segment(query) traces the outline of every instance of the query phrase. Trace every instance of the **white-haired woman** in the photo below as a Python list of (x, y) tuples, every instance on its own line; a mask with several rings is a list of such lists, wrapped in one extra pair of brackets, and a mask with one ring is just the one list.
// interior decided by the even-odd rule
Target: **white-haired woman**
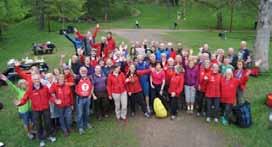
[(233, 77), (233, 72), (231, 69), (227, 69), (225, 74), (224, 77), (221, 78), (220, 86), (221, 90), (221, 97), (220, 101), (223, 105), (223, 115), (221, 118), (222, 123), (225, 125), (227, 125), (229, 120), (232, 109), (232, 106), (236, 104), (236, 92), (238, 88), (239, 84), (239, 80)]

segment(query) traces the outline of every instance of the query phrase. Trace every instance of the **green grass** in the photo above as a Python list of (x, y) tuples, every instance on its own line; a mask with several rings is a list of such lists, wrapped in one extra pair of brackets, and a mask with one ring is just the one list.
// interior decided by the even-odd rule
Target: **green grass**
[[(250, 128), (244, 129), (236, 127), (235, 125), (227, 126), (217, 125), (219, 126), (213, 126), (213, 128), (218, 129), (224, 133), (226, 137), (229, 142), (229, 146), (234, 146), (239, 145), (246, 147), (270, 147), (272, 143), (271, 137), (272, 131), (268, 129), (268, 115), (270, 110), (268, 108), (264, 103), (266, 98), (266, 94), (272, 91), (271, 83), (272, 81), (271, 77), (272, 75), (271, 70), (270, 72), (264, 73), (258, 78), (251, 77), (248, 83), (245, 95), (245, 97), (251, 104), (253, 119), (253, 124)], [(199, 46), (207, 42), (212, 50), (219, 48), (227, 49), (229, 47), (239, 48), (239, 44), (241, 40), (246, 40), (248, 43), (248, 47), (252, 48), (254, 37), (254, 33), (252, 32), (234, 33), (228, 34), (228, 40), (223, 40), (216, 35), (219, 33), (213, 32), (177, 32), (173, 33), (170, 33), (163, 37), (167, 40), (173, 40), (176, 42), (182, 42), (186, 47), (190, 47), (194, 49), (194, 53), (197, 53)], [(272, 64), (272, 59), (270, 57), (270, 65)], [(272, 52), (269, 52), (270, 56), (272, 56)], [(272, 49), (272, 41), (270, 47)]]
[[(58, 67), (59, 63), (60, 55), (64, 53), (67, 55), (67, 59), (75, 52), (72, 45), (64, 36), (58, 35), (56, 31), (51, 33), (43, 32), (39, 32), (36, 25), (34, 24), (32, 19), (29, 19), (11, 27), (4, 37), (6, 38), (0, 45), (0, 68), (2, 72), (6, 67), (6, 62), (11, 58), (21, 59), (23, 57), (27, 56), (32, 58), (33, 56), (32, 52), (30, 49), (33, 42), (53, 41), (57, 46), (57, 51), (50, 55), (42, 55), (46, 62), (48, 62), (51, 72), (54, 67)], [(48, 144), (48, 146), (68, 146), (79, 147), (83, 146), (90, 147), (96, 146), (100, 147), (119, 146), (117, 147), (139, 146), (134, 133), (132, 126), (128, 126), (117, 124), (113, 115), (112, 117), (106, 120), (99, 122), (95, 119), (91, 121), (95, 128), (88, 131), (85, 135), (81, 136), (77, 132), (72, 134), (66, 140), (60, 132), (57, 136), (57, 142), (53, 144)], [(0, 141), (4, 141), (8, 147), (23, 147), (38, 146), (38, 141), (29, 141), (24, 131), (22, 123), (18, 116), (16, 107), (13, 102), (15, 94), (6, 87), (0, 87), (0, 101), (4, 103), (4, 109), (0, 111)], [(80, 30), (85, 30), (90, 26), (78, 24)], [(117, 37), (118, 41), (122, 39)], [(54, 25), (59, 26), (56, 22)]]
[[(167, 6), (157, 5), (150, 5), (136, 4), (131, 7), (138, 9), (141, 13), (138, 18), (140, 25), (144, 28), (161, 28), (168, 29), (173, 27), (173, 24), (176, 19), (177, 11), (181, 8), (177, 7), (172, 7), (169, 10)], [(186, 20), (179, 22), (179, 29), (214, 29), (216, 24), (216, 16), (214, 10), (198, 4), (194, 3), (187, 6), (186, 11)], [(253, 25), (257, 14), (257, 10), (252, 10), (250, 8), (246, 9), (235, 9), (235, 14), (233, 18), (233, 28), (237, 30), (252, 29), (254, 25)], [(132, 16), (124, 19), (116, 20), (110, 23), (102, 23), (108, 28), (134, 28), (135, 22), (138, 17)], [(230, 11), (227, 7), (223, 11), (223, 25), (225, 29), (229, 28), (230, 18)]]

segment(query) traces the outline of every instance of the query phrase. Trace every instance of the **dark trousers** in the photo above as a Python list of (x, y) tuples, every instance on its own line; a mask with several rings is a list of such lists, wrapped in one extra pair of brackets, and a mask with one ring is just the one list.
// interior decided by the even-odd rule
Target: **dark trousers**
[(38, 136), (39, 140), (44, 140), (49, 136), (53, 136), (54, 134), (54, 132), (51, 126), (50, 119), (50, 112), (48, 108), (47, 110), (39, 111), (32, 111), (33, 114), (34, 124), (36, 127), (38, 132)]
[(212, 115), (212, 114), (214, 114), (213, 116), (216, 118), (219, 118), (219, 111), (220, 105), (220, 101), (219, 97), (215, 97), (211, 98), (207, 97), (206, 100), (207, 98), (207, 117), (211, 117)]
[(154, 85), (154, 88), (151, 88), (151, 108), (153, 109), (150, 109), (154, 111), (153, 107), (154, 99), (158, 97), (162, 102), (165, 108), (167, 109), (167, 102), (165, 98), (161, 95), (160, 96), (161, 85), (152, 84)]
[(177, 113), (178, 103), (178, 99), (175, 95), (175, 97), (170, 97), (170, 101), (171, 115), (175, 115), (176, 117)]
[(206, 107), (207, 109), (206, 105), (206, 102), (205, 93), (200, 91), (197, 91), (196, 96), (196, 108), (198, 113), (202, 113), (206, 112)]
[(98, 118), (102, 116), (104, 116), (108, 113), (109, 109), (109, 102), (107, 93), (106, 91), (104, 92), (95, 92), (95, 94), (97, 98), (98, 99), (94, 100), (94, 107), (96, 115), (97, 119)]
[(233, 104), (232, 106), (232, 104), (228, 104), (224, 103), (222, 104), (223, 108), (223, 116), (228, 120), (230, 120), (231, 115), (232, 111)]
[(144, 113), (148, 112), (147, 111), (147, 107), (146, 105), (144, 96), (142, 92), (138, 92), (140, 93), (132, 93), (130, 97), (129, 95), (129, 99), (130, 107), (131, 112), (135, 113), (136, 109), (136, 102), (139, 106), (140, 105), (141, 108)]

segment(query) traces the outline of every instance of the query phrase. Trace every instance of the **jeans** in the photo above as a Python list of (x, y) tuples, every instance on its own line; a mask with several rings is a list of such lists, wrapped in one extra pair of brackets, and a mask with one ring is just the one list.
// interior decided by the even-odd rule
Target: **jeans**
[(140, 105), (143, 112), (146, 113), (147, 111), (147, 107), (146, 105), (144, 96), (142, 92), (138, 92), (140, 93), (132, 93), (130, 97), (129, 95), (129, 100), (130, 104), (131, 112), (135, 113), (136, 109), (135, 106), (136, 108), (136, 103)]
[(123, 118), (121, 119), (126, 119), (127, 111), (127, 92), (124, 92), (119, 94), (117, 93), (113, 93), (112, 96), (114, 100), (115, 108), (116, 118), (118, 119)]
[(194, 103), (195, 102), (196, 88), (193, 86), (191, 86), (185, 85), (185, 97), (186, 103)]
[(38, 132), (38, 136), (39, 140), (44, 140), (49, 136), (53, 136), (54, 134), (54, 132), (51, 126), (50, 119), (50, 112), (48, 108), (47, 110), (39, 111), (34, 111), (34, 110), (32, 111), (34, 122), (35, 127), (36, 127)]
[(87, 127), (88, 122), (89, 120), (90, 110), (91, 100), (87, 97), (83, 97), (77, 96), (77, 125), (78, 129), (86, 129)]
[(175, 97), (170, 96), (170, 101), (171, 115), (172, 115), (176, 116), (177, 114), (178, 103), (178, 99), (175, 95)]
[(25, 128), (26, 128), (31, 124), (33, 123), (33, 116), (32, 111), (28, 111), (24, 113), (20, 113), (19, 111), (19, 115), (23, 123)]
[(232, 113), (232, 109), (233, 105), (232, 104), (228, 104), (224, 103), (223, 106), (224, 110), (223, 108), (223, 115), (229, 122)]
[[(219, 113), (220, 101), (219, 97), (214, 97), (212, 98), (207, 98), (207, 117), (211, 117), (212, 115), (212, 113), (214, 113), (214, 117), (217, 118), (219, 118)], [(212, 106), (214, 106), (214, 112), (212, 112), (213, 110)]]
[(72, 119), (72, 110), (71, 106), (69, 106), (62, 108), (58, 108), (59, 110), (59, 121), (61, 128), (64, 132), (66, 132), (71, 129)]

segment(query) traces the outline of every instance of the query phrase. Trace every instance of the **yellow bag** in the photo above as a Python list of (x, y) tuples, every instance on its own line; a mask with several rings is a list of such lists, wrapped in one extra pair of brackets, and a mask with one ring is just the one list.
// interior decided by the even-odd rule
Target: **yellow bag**
[(164, 106), (159, 98), (155, 98), (154, 101), (153, 106), (156, 117), (160, 118), (164, 118), (167, 117), (167, 112)]

